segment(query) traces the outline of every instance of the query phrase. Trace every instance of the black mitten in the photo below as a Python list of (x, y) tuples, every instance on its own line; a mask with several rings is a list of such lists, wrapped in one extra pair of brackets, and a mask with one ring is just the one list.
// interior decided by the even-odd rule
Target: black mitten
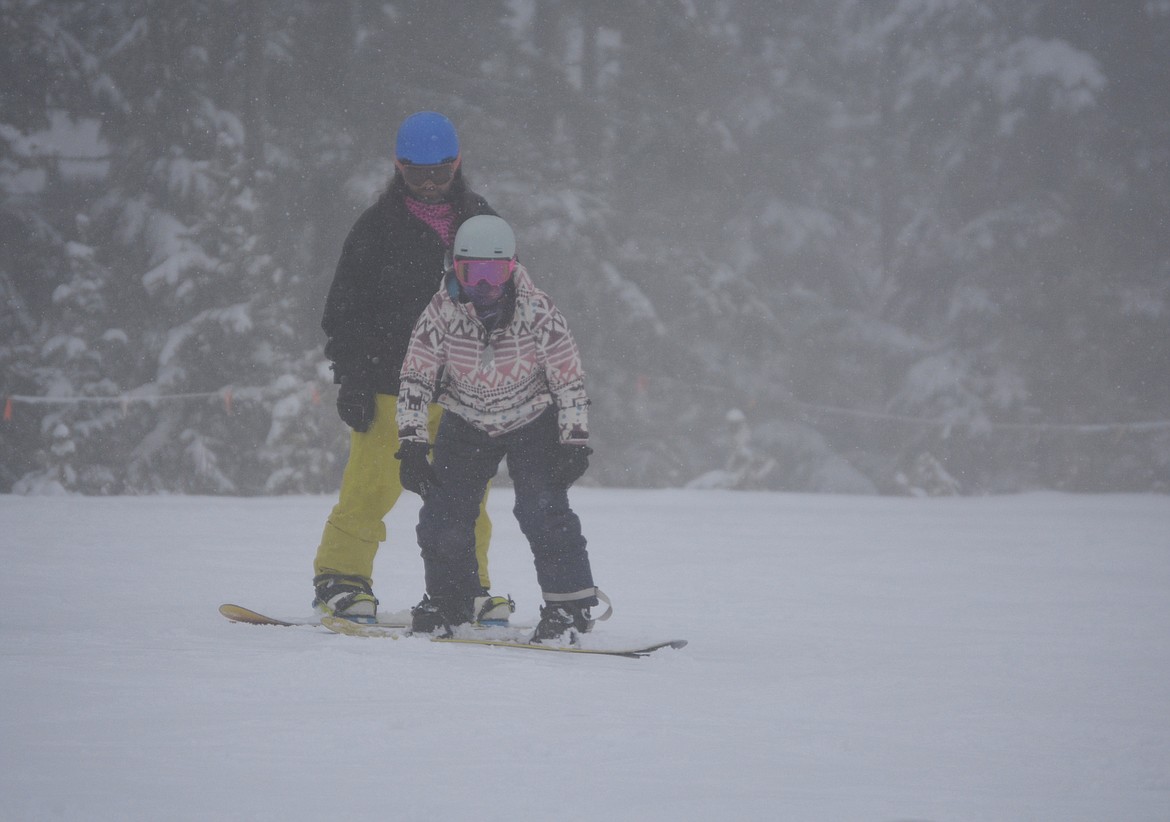
[(367, 385), (351, 376), (343, 376), (338, 392), (337, 401), (337, 410), (340, 417), (345, 423), (357, 432), (366, 432), (374, 420), (376, 409), (376, 392)]
[(593, 452), (591, 448), (586, 445), (576, 444), (562, 444), (558, 448), (555, 462), (553, 468), (553, 479), (556, 484), (568, 488), (584, 474), (589, 465), (589, 457)]
[(400, 461), (400, 480), (402, 487), (417, 494), (425, 499), (433, 489), (440, 486), (433, 468), (427, 458), (429, 447), (426, 443), (408, 441), (403, 443), (395, 455)]

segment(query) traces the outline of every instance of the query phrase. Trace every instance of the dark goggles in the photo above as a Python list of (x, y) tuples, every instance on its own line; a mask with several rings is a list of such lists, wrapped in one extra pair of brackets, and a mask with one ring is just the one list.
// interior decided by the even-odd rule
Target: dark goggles
[(398, 161), (396, 164), (404, 179), (411, 186), (421, 186), (428, 182), (441, 186), (450, 182), (454, 177), (458, 164), (458, 159), (441, 163), (424, 165), (409, 164)]

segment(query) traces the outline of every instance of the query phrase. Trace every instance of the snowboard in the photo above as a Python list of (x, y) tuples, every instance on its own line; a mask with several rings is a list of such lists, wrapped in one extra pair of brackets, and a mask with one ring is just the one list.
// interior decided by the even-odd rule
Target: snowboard
[[(525, 629), (487, 626), (483, 627), (473, 626), (470, 630), (483, 635), (469, 635), (465, 633), (452, 637), (433, 637), (425, 635), (431, 642), (502, 647), (526, 650), (567, 653), (615, 656), (631, 658), (641, 658), (664, 648), (681, 648), (687, 645), (687, 640), (677, 639), (632, 646), (607, 648), (533, 643), (527, 641), (531, 628)], [(330, 630), (347, 636), (388, 638), (395, 639), (412, 636), (411, 631), (386, 625), (356, 623), (342, 618), (326, 616), (321, 619), (321, 624)]]
[[(288, 627), (297, 626), (322, 626), (322, 615), (300, 618), (280, 618), (269, 616), (235, 604), (222, 604), (219, 608), (220, 614), (232, 621), (246, 624)], [(369, 623), (373, 625), (404, 629), (409, 627), (411, 619), (409, 610), (378, 614), (376, 623)]]

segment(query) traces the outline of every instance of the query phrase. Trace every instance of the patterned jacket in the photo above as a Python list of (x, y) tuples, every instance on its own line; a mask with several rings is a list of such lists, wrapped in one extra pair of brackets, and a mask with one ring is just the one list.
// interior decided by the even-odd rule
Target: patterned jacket
[(426, 404), (432, 400), (493, 437), (531, 424), (550, 404), (557, 407), (561, 443), (584, 444), (588, 441), (587, 397), (578, 349), (563, 316), (545, 293), (536, 287), (525, 269), (518, 265), (513, 275), (514, 299), (489, 336), (470, 302), (461, 301), (459, 286), (451, 274), (416, 322), (402, 368), (397, 408), (400, 441), (428, 442)]

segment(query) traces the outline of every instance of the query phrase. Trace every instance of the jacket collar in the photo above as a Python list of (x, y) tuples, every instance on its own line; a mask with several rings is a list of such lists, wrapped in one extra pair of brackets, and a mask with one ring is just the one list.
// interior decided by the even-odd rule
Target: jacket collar
[[(515, 315), (518, 298), (531, 295), (535, 287), (526, 269), (518, 263), (502, 299), (505, 301), (504, 309), (496, 325), (497, 329), (506, 327), (510, 325)], [(443, 289), (452, 302), (471, 314), (470, 301), (460, 285), (453, 271), (448, 271), (444, 277)]]

